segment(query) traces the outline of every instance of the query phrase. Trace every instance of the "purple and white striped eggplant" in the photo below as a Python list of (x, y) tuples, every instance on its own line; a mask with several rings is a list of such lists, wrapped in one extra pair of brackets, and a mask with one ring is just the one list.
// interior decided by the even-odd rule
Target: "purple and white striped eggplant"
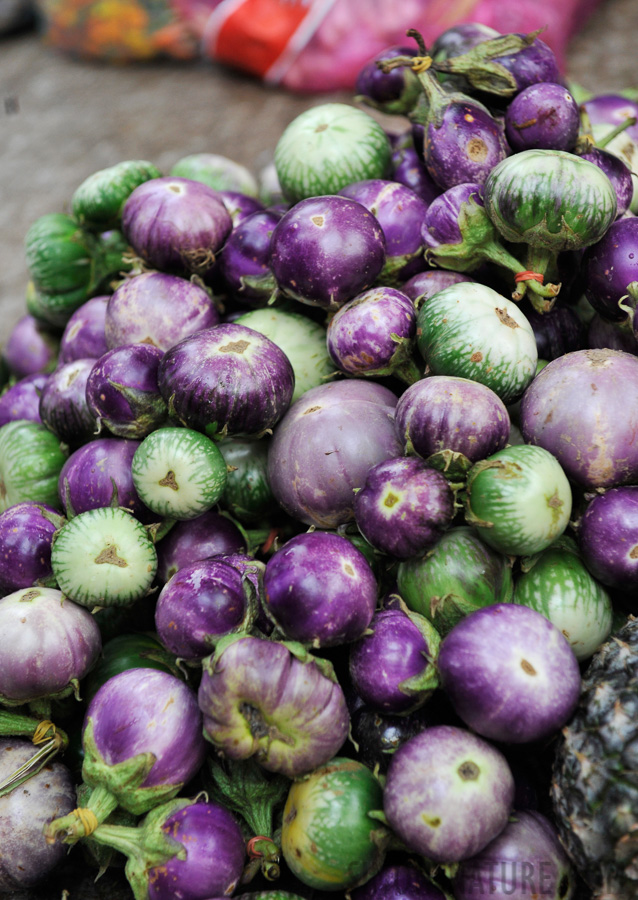
[(81, 444), (95, 436), (99, 426), (87, 401), (86, 388), (89, 376), (95, 364), (95, 360), (90, 358), (73, 360), (58, 367), (49, 377), (41, 390), (39, 408), (40, 417), (43, 424), (63, 442), (71, 447)]
[(287, 639), (316, 647), (337, 646), (360, 638), (370, 623), (377, 603), (377, 581), (364, 555), (346, 538), (330, 532), (315, 531), (298, 535), (290, 539), (268, 560), (264, 574), (264, 603), (266, 611)]
[(294, 778), (306, 774), (333, 758), (347, 738), (349, 723), (348, 710), (343, 692), (328, 661), (314, 658), (298, 644), (288, 644), (247, 636), (231, 636), (221, 640), (213, 654), (205, 659), (198, 694), (198, 702), (203, 714), (205, 738), (231, 759), (247, 759), (253, 756), (264, 769)]
[(109, 299), (105, 319), (105, 337), (109, 349), (131, 344), (146, 343), (165, 351), (191, 333), (219, 324), (220, 316), (208, 292), (201, 286), (185, 278), (161, 272), (146, 272), (128, 278), (121, 283)]
[(168, 406), (169, 412), (185, 425), (208, 435), (257, 437), (275, 425), (288, 409), (294, 390), (294, 370), (285, 353), (269, 338), (249, 327), (234, 323), (223, 323), (184, 338), (165, 353), (160, 364), (158, 374), (159, 389)]
[(90, 358), (97, 359), (109, 349), (106, 343), (105, 330), (106, 309), (111, 295), (99, 295), (88, 300), (72, 313), (67, 322), (61, 337), (58, 364), (70, 362), (77, 359)]
[(35, 422), (42, 423), (39, 410), (41, 393), (50, 376), (44, 373), (36, 373), (24, 376), (8, 387), (0, 397), (0, 427), (12, 421), (21, 419)]
[(11, 506), (0, 513), (0, 595), (4, 596), (17, 590), (34, 586), (56, 587), (51, 566), (51, 547), (54, 534), (64, 521), (64, 517), (52, 507), (44, 504), (25, 501)]
[(400, 559), (404, 559), (424, 554), (436, 543), (451, 523), (455, 513), (454, 494), (445, 476), (418, 457), (398, 457), (383, 461), (371, 467), (367, 474), (364, 486), (356, 494), (354, 500), (354, 517), (360, 532), (375, 549)]
[(413, 358), (416, 332), (416, 314), (414, 302), (400, 291), (390, 287), (375, 287), (367, 290), (347, 302), (337, 311), (328, 324), (326, 340), (330, 356), (339, 369), (347, 374), (368, 377), (376, 377), (392, 375), (410, 384), (420, 378), (420, 372)]
[(335, 194), (301, 200), (281, 218), (272, 233), (269, 264), (281, 294), (305, 304), (333, 311), (372, 285), (384, 267), (386, 255), (386, 239), (382, 228), (375, 216), (359, 202)]

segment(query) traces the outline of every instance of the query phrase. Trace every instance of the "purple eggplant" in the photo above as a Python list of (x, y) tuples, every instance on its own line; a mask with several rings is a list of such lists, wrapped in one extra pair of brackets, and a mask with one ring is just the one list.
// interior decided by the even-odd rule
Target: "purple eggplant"
[(329, 662), (314, 658), (298, 644), (286, 644), (249, 636), (230, 636), (221, 640), (213, 654), (205, 659), (198, 694), (199, 705), (204, 717), (204, 734), (216, 749), (232, 759), (247, 759), (253, 756), (264, 769), (294, 778), (309, 772), (333, 758), (345, 741), (348, 733), (349, 717), (345, 697)]
[(140, 440), (167, 421), (167, 407), (158, 387), (158, 371), (164, 353), (158, 348), (146, 343), (135, 343), (112, 349), (94, 362), (86, 382), (86, 398), (89, 409), (97, 422), (96, 432), (105, 427), (116, 437)]
[(411, 69), (403, 67), (384, 72), (376, 62), (402, 55), (412, 55), (413, 47), (391, 46), (374, 55), (359, 71), (354, 87), (358, 100), (366, 105), (389, 114), (408, 115), (414, 106), (420, 94), (419, 82)]
[(269, 265), (271, 237), (275, 227), (281, 218), (282, 212), (270, 210), (263, 210), (248, 217), (233, 230), (220, 253), (218, 263), (220, 272), (226, 288), (236, 300), (248, 306), (264, 306), (272, 295), (275, 288), (275, 281)]
[(511, 811), (514, 794), (514, 778), (505, 757), (489, 742), (465, 729), (454, 726), (441, 725), (428, 728), (409, 740), (396, 751), (389, 766), (384, 793), (384, 810), (389, 824), (409, 850), (423, 855), (434, 862), (448, 863), (457, 862), (475, 855), (500, 833), (506, 825)]
[(46, 698), (59, 698), (78, 693), (80, 680), (85, 676), (97, 659), (101, 649), (101, 638), (99, 628), (93, 616), (86, 610), (63, 596), (60, 590), (43, 587), (27, 587), (11, 593), (0, 599), (0, 631), (3, 636), (3, 650), (0, 674), (0, 696), (4, 704), (18, 705)]
[(378, 277), (380, 282), (385, 285), (400, 283), (426, 267), (423, 258), (424, 244), (421, 232), (428, 205), (415, 191), (398, 182), (379, 179), (370, 179), (365, 181), (355, 182), (341, 189), (339, 195), (347, 197), (360, 203), (373, 214), (381, 226), (386, 240), (386, 256), (384, 265)]
[(368, 469), (380, 461), (401, 455), (401, 446), (394, 427), (394, 410), (397, 400), (396, 395), (383, 385), (364, 379), (347, 379), (312, 388), (294, 404), (275, 429), (268, 456), (268, 474), (272, 491), (278, 502), (289, 515), (310, 525), (332, 528), (353, 519), (354, 490), (363, 486)]
[(574, 151), (580, 156), (598, 166), (607, 176), (615, 189), (618, 200), (616, 219), (621, 218), (629, 210), (633, 195), (633, 183), (631, 171), (626, 163), (617, 155), (595, 145), (586, 145), (586, 149), (582, 151), (577, 146)]
[(161, 272), (146, 272), (124, 280), (109, 299), (105, 319), (105, 338), (109, 349), (131, 344), (144, 343), (158, 348), (164, 352), (188, 335), (219, 323), (220, 315), (209, 294), (203, 287), (185, 278)]
[(445, 895), (417, 866), (409, 863), (386, 864), (382, 869), (362, 886), (357, 888), (350, 892), (352, 900), (445, 900)]
[(359, 202), (335, 194), (301, 200), (285, 213), (273, 231), (269, 263), (278, 287), (282, 294), (305, 304), (333, 311), (372, 285), (383, 268), (386, 256), (386, 239), (382, 228), (375, 216)]
[(10, 331), (2, 351), (4, 360), (13, 374), (20, 378), (50, 370), (54, 368), (59, 350), (60, 342), (56, 334), (28, 313), (20, 318)]
[(275, 425), (288, 409), (294, 390), (294, 372), (288, 357), (273, 341), (251, 328), (235, 323), (223, 323), (184, 338), (165, 353), (159, 366), (158, 377), (159, 388), (172, 414), (186, 426), (203, 432), (210, 437), (216, 435), (257, 437)]
[(461, 863), (453, 879), (454, 897), (458, 900), (475, 900), (476, 896), (488, 895), (496, 900), (505, 900), (512, 897), (546, 897), (550, 900), (559, 900), (571, 897), (575, 891), (576, 877), (569, 860), (560, 842), (554, 825), (542, 813), (532, 810), (515, 810), (502, 832), (479, 853)]
[(198, 798), (193, 800), (180, 798), (158, 806), (147, 814), (137, 827), (105, 824), (100, 826), (92, 836), (92, 841), (122, 852), (127, 858), (125, 873), (136, 900), (174, 900), (178, 898), (194, 900), (219, 896), (227, 897), (234, 893), (242, 875), (246, 856), (246, 848), (240, 827), (231, 813), (223, 806)]
[(528, 86), (520, 91), (509, 104), (505, 112), (505, 130), (508, 141), (514, 152), (535, 148), (552, 149), (570, 151), (574, 150), (580, 127), (580, 115), (579, 108), (570, 91), (561, 84), (545, 81)]
[(155, 608), (155, 623), (158, 636), (164, 646), (178, 657), (188, 662), (198, 662), (211, 653), (216, 641), (223, 635), (249, 630), (255, 615), (257, 598), (249, 581), (244, 581), (241, 572), (228, 561), (218, 558), (198, 561), (180, 569), (160, 591)]
[(264, 574), (264, 598), (266, 611), (287, 639), (316, 647), (337, 646), (360, 638), (369, 625), (377, 603), (377, 581), (365, 557), (347, 538), (328, 532), (315, 531), (298, 535), (290, 539), (268, 560)]
[(612, 350), (581, 350), (566, 354), (550, 362), (532, 381), (523, 396), (521, 404), (520, 425), (525, 442), (541, 446), (556, 457), (570, 480), (588, 488), (605, 488), (635, 481), (638, 474), (638, 450), (631, 436), (638, 423), (638, 358), (628, 353)]
[(633, 592), (638, 584), (638, 485), (626, 485), (614, 488), (594, 497), (589, 503), (578, 523), (578, 542), (583, 561), (595, 578), (603, 584), (627, 592)]
[(41, 393), (50, 376), (42, 372), (24, 376), (5, 390), (0, 397), (0, 427), (12, 421), (21, 419), (41, 423), (40, 410), (40, 399)]
[(441, 190), (428, 173), (422, 158), (414, 145), (414, 141), (411, 128), (406, 139), (400, 142), (393, 150), (391, 160), (391, 174), (393, 180), (402, 184), (414, 191), (427, 205), (440, 194)]
[(385, 773), (394, 752), (405, 742), (428, 727), (440, 722), (431, 714), (433, 699), (411, 712), (396, 715), (381, 713), (367, 706), (357, 696), (357, 701), (362, 704), (351, 710), (351, 719), (350, 736), (355, 745), (357, 758), (371, 769)]
[(402, 714), (413, 711), (424, 704), (438, 685), (436, 662), (440, 639), (433, 626), (422, 617), (401, 608), (387, 608), (376, 611), (365, 634), (352, 644), (349, 654), (349, 674), (354, 689), (370, 708), (388, 714)]
[(73, 813), (55, 820), (46, 829), (47, 838), (72, 844), (87, 834), (88, 821), (103, 823), (118, 806), (136, 815), (142, 814), (175, 796), (199, 771), (205, 757), (205, 743), (202, 733), (202, 722), (195, 693), (183, 680), (167, 672), (148, 668), (132, 668), (111, 677), (100, 687), (88, 706), (83, 724), (82, 741), (83, 751), (82, 776), (84, 783), (93, 789), (83, 807), (88, 815)]
[(594, 312), (586, 328), (586, 347), (590, 349), (609, 349), (626, 352), (638, 356), (638, 341), (632, 331), (628, 331), (621, 323), (613, 322)]
[(217, 189), (217, 195), (226, 208), (231, 218), (233, 230), (247, 218), (257, 212), (264, 211), (264, 204), (256, 197), (238, 190), (222, 189)]
[(95, 438), (74, 451), (63, 464), (58, 481), (58, 493), (67, 517), (100, 507), (124, 507), (146, 524), (154, 518), (141, 500), (134, 486), (131, 470), (132, 458), (140, 442), (121, 438)]
[(393, 375), (410, 384), (419, 379), (421, 374), (413, 358), (416, 332), (416, 313), (414, 303), (402, 292), (390, 287), (375, 287), (365, 291), (343, 305), (330, 320), (327, 331), (327, 347), (332, 359), (339, 369), (347, 374), (368, 377)]
[(74, 360), (88, 358), (97, 359), (109, 349), (106, 343), (105, 330), (106, 309), (111, 295), (99, 295), (88, 300), (72, 313), (67, 322), (61, 337), (58, 364), (70, 362)]
[(498, 395), (487, 386), (472, 380), (454, 376), (434, 375), (416, 382), (403, 392), (397, 405), (395, 423), (406, 454), (414, 454), (425, 459), (435, 454), (445, 453), (461, 454), (471, 462), (476, 462), (505, 447), (510, 433), (510, 418), (507, 408)]
[(86, 389), (88, 379), (95, 363), (95, 359), (77, 359), (59, 366), (49, 377), (41, 390), (39, 408), (40, 417), (43, 424), (63, 442), (71, 447), (81, 444), (95, 436), (98, 429), (98, 424), (87, 402)]
[(197, 561), (220, 555), (246, 551), (246, 539), (232, 519), (214, 510), (209, 510), (194, 518), (176, 523), (167, 534), (157, 543), (158, 559), (158, 580), (164, 584), (180, 569)]
[(364, 485), (356, 494), (354, 500), (354, 519), (361, 533), (375, 549), (400, 559), (423, 555), (436, 543), (452, 522), (455, 512), (454, 494), (444, 475), (419, 457), (397, 457), (380, 462), (369, 469)]
[(401, 291), (414, 301), (422, 302), (427, 300), (439, 291), (459, 282), (470, 282), (474, 280), (468, 275), (457, 271), (438, 269), (433, 269), (428, 271), (421, 272), (406, 281), (401, 287)]
[(151, 267), (162, 270), (203, 275), (213, 266), (217, 254), (232, 228), (232, 220), (217, 191), (202, 183), (188, 179), (168, 176), (153, 179), (136, 187), (126, 201), (122, 211), (122, 232), (137, 254)]
[[(630, 118), (638, 118), (638, 104), (635, 100), (631, 100), (619, 93), (609, 92), (605, 93), (597, 93), (583, 102), (583, 109), (591, 125), (606, 125), (615, 126), (624, 125)], [(629, 125), (625, 130), (628, 136), (634, 140), (638, 140), (638, 124), (634, 123)]]
[[(17, 896), (44, 881), (63, 860), (68, 850), (61, 845), (52, 845), (46, 842), (43, 833), (44, 826), (53, 819), (71, 812), (76, 803), (75, 785), (68, 767), (59, 761), (52, 761), (30, 778), (27, 783), (0, 798), (0, 895)], [(34, 744), (24, 739), (0, 738), (0, 783), (4, 781), (34, 756)]]
[(507, 603), (498, 603), (472, 612), (456, 624), (443, 640), (439, 650), (438, 669), (442, 687), (460, 718), (478, 734), (489, 739), (506, 743), (528, 743), (544, 739), (559, 732), (573, 713), (579, 697), (581, 679), (578, 662), (567, 639), (545, 616), (528, 607)]
[(534, 332), (539, 359), (548, 362), (570, 352), (583, 349), (587, 346), (586, 339), (586, 327), (575, 311), (570, 306), (562, 305), (558, 302), (548, 311), (544, 313), (538, 312), (531, 304), (524, 301), (522, 305), (522, 309)]
[(0, 595), (4, 596), (22, 588), (37, 586), (56, 587), (51, 566), (51, 547), (54, 533), (64, 523), (64, 517), (52, 507), (44, 504), (25, 501), (11, 506), (0, 513)]
[(615, 220), (610, 226), (603, 237), (585, 250), (582, 261), (586, 281), (585, 294), (591, 306), (608, 320), (632, 324), (635, 298), (628, 297), (630, 284), (638, 283), (638, 218), (632, 217)]

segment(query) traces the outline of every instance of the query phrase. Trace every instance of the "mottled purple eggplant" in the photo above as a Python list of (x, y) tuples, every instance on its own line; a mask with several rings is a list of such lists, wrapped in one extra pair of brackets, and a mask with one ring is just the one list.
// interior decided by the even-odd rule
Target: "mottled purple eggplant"
[(624, 485), (595, 496), (589, 503), (579, 521), (577, 533), (580, 552), (587, 567), (597, 580), (606, 585), (627, 592), (633, 592), (638, 584), (638, 486)]
[(90, 358), (97, 359), (109, 349), (106, 343), (105, 330), (106, 309), (111, 295), (99, 295), (88, 300), (71, 315), (66, 324), (60, 342), (60, 348), (58, 362), (63, 363), (70, 362), (77, 359)]
[(560, 84), (545, 81), (529, 86), (519, 92), (509, 104), (505, 112), (505, 130), (508, 141), (514, 152), (534, 148), (554, 149), (568, 151), (573, 151), (580, 129), (580, 115), (579, 108), (570, 91)]
[(618, 219), (612, 223), (601, 239), (586, 249), (583, 255), (582, 264), (585, 275), (585, 294), (592, 307), (607, 319), (612, 321), (632, 324), (635, 299), (629, 296), (628, 287), (638, 281), (638, 217)]
[(51, 566), (51, 547), (54, 533), (64, 523), (64, 517), (52, 507), (42, 504), (25, 501), (11, 506), (0, 513), (0, 595), (4, 596), (17, 590), (37, 585), (55, 587), (55, 582)]

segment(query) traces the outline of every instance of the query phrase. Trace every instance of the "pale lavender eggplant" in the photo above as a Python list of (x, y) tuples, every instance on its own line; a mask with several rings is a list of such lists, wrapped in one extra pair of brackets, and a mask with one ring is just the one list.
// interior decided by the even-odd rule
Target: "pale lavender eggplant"
[(430, 269), (416, 274), (401, 286), (401, 291), (414, 301), (424, 302), (428, 300), (436, 293), (454, 284), (475, 281), (468, 275), (457, 271), (438, 269)]
[(409, 135), (409, 141), (405, 141), (393, 149), (391, 158), (392, 176), (393, 180), (405, 185), (414, 191), (427, 204), (431, 203), (440, 193), (441, 189), (433, 180), (425, 167), (422, 157), (415, 148), (411, 129)]
[(621, 327), (616, 323), (605, 318), (598, 313), (594, 313), (587, 328), (586, 346), (590, 349), (611, 349), (626, 352), (638, 356), (638, 342), (633, 332)]
[(564, 85), (546, 81), (524, 87), (510, 102), (505, 112), (505, 130), (507, 139), (514, 152), (534, 148), (573, 151), (578, 136), (580, 127), (580, 115), (579, 108), (571, 93)]
[(629, 209), (633, 195), (633, 182), (631, 170), (620, 157), (602, 148), (592, 145), (583, 152), (576, 151), (578, 155), (598, 166), (607, 176), (615, 189), (618, 200), (616, 218), (621, 218)]
[(442, 641), (437, 664), (442, 687), (460, 718), (475, 732), (490, 740), (507, 743), (520, 744), (543, 740), (557, 734), (569, 719), (578, 702), (581, 680), (578, 662), (565, 636), (542, 614), (528, 607), (507, 603), (498, 603), (474, 611), (458, 622)]
[(27, 587), (11, 593), (0, 599), (0, 631), (3, 636), (3, 651), (0, 672), (0, 695), (4, 704), (17, 705), (48, 697), (63, 697), (77, 691), (80, 681), (88, 672), (96, 661), (101, 650), (100, 630), (93, 616), (85, 609), (65, 598), (58, 589), (44, 587)]
[(370, 377), (394, 375), (410, 384), (420, 376), (420, 372), (413, 358), (416, 330), (416, 312), (414, 302), (402, 292), (394, 288), (383, 286), (368, 289), (343, 305), (329, 321), (326, 336), (328, 352), (339, 369), (346, 374)]
[(363, 486), (368, 469), (380, 461), (401, 455), (401, 445), (394, 428), (394, 411), (397, 401), (396, 395), (386, 387), (370, 380), (353, 378), (321, 385), (306, 392), (291, 408), (275, 428), (268, 455), (268, 478), (273, 494), (282, 508), (299, 521), (325, 528), (334, 528), (353, 519), (354, 490)]
[(384, 810), (390, 826), (410, 850), (423, 855), (434, 862), (448, 863), (457, 862), (475, 855), (500, 833), (507, 823), (514, 797), (514, 779), (504, 755), (489, 742), (465, 729), (454, 726), (438, 725), (426, 729), (398, 748), (391, 761), (384, 790)]
[(166, 535), (157, 543), (158, 559), (158, 570), (157, 577), (160, 582), (165, 584), (178, 570), (199, 560), (222, 555), (245, 552), (246, 548), (245, 539), (238, 527), (229, 517), (210, 509), (194, 519), (177, 522)]
[(45, 325), (29, 314), (21, 317), (10, 330), (2, 351), (4, 359), (12, 373), (20, 379), (30, 375), (53, 369), (56, 363), (60, 342), (56, 334), (47, 329)]
[(576, 885), (576, 877), (569, 860), (559, 840), (557, 831), (548, 818), (538, 811), (517, 809), (501, 833), (477, 855), (461, 863), (453, 879), (454, 897), (458, 900), (476, 900), (477, 896), (489, 896), (495, 900), (505, 900), (514, 896), (529, 897), (537, 896), (555, 900), (572, 896)]
[(592, 498), (579, 521), (577, 533), (580, 552), (584, 563), (597, 580), (608, 586), (628, 592), (634, 592), (638, 584), (638, 485), (626, 485), (611, 489)]
[(35, 422), (41, 422), (40, 411), (40, 395), (50, 376), (44, 373), (36, 373), (24, 376), (4, 391), (0, 397), (0, 427), (11, 421), (22, 419)]
[(382, 227), (373, 214), (357, 201), (336, 195), (328, 195), (301, 200), (285, 213), (273, 231), (270, 253), (270, 266), (279, 289), (284, 295), (303, 303), (333, 311), (372, 285), (383, 268), (386, 255), (386, 242)]
[(276, 641), (246, 636), (223, 639), (213, 654), (205, 659), (198, 694), (198, 702), (203, 714), (204, 734), (214, 747), (231, 759), (247, 759), (253, 756), (264, 769), (294, 778), (309, 772), (333, 758), (347, 739), (349, 720), (348, 710), (343, 692), (333, 673), (329, 675), (325, 661), (319, 662), (296, 645), (294, 649)]
[(349, 655), (349, 674), (354, 689), (370, 708), (388, 714), (406, 713), (420, 706), (428, 699), (437, 683), (435, 669), (438, 644), (436, 633), (432, 630), (435, 641), (429, 641), (423, 632), (406, 612), (400, 609), (387, 608), (376, 611), (365, 634), (351, 645)]
[[(623, 298), (627, 301), (628, 285), (638, 281), (638, 217), (619, 219), (612, 223), (603, 237), (585, 250), (582, 262), (585, 278), (585, 295), (594, 309), (606, 318), (613, 321), (626, 321), (628, 317), (631, 324), (632, 318), (627, 309), (622, 309), (618, 304)], [(627, 304), (634, 308), (635, 301)]]
[(638, 357), (622, 351), (587, 349), (566, 354), (550, 362), (534, 379), (525, 392), (521, 401), (520, 426), (525, 442), (541, 446), (556, 457), (570, 480), (589, 489), (604, 488), (635, 482), (638, 477), (638, 446), (630, 437), (638, 427)]
[(410, 67), (399, 67), (385, 71), (376, 63), (399, 56), (414, 56), (414, 47), (409, 46), (393, 45), (377, 53), (360, 69), (355, 82), (354, 90), (359, 100), (365, 104), (388, 114), (408, 115), (414, 106), (420, 94), (419, 83)]
[(109, 349), (137, 343), (146, 343), (165, 351), (189, 334), (219, 324), (220, 315), (208, 292), (201, 286), (185, 278), (161, 272), (146, 272), (124, 280), (110, 298), (107, 306), (104, 325), (106, 342)]
[(275, 281), (269, 266), (270, 245), (273, 231), (283, 213), (271, 210), (265, 210), (251, 215), (232, 231), (220, 253), (218, 262), (220, 273), (227, 288), (237, 300), (249, 306), (264, 306), (272, 294), (275, 287)]
[(228, 436), (258, 436), (274, 426), (289, 408), (294, 389), (294, 372), (288, 357), (276, 344), (264, 335), (246, 326), (235, 323), (223, 323), (184, 338), (165, 353), (158, 369), (159, 389), (168, 406), (170, 413), (187, 426), (211, 436), (222, 433)]
[(167, 421), (167, 406), (161, 395), (158, 383), (159, 366), (164, 354), (159, 348), (145, 343), (134, 343), (112, 349), (93, 363), (86, 382), (86, 398), (89, 409), (97, 422), (96, 432), (105, 427), (116, 437), (140, 440)]
[(399, 399), (396, 410), (395, 424), (405, 452), (425, 459), (444, 450), (462, 454), (473, 463), (505, 447), (510, 433), (510, 417), (506, 406), (497, 394), (488, 387), (472, 380), (453, 376), (434, 375), (416, 382), (405, 390)]
[(264, 599), (267, 612), (287, 639), (316, 647), (333, 647), (359, 639), (369, 625), (377, 603), (378, 588), (376, 579), (364, 555), (346, 538), (330, 532), (315, 531), (301, 534), (290, 539), (268, 560), (264, 574)]
[(114, 437), (106, 438), (100, 437), (88, 442), (71, 453), (62, 466), (58, 483), (58, 492), (65, 514), (70, 517), (91, 509), (106, 507), (124, 507), (145, 524), (156, 519), (141, 500), (134, 486), (131, 471), (132, 458), (139, 445), (138, 441)]
[(383, 231), (386, 243), (386, 256), (384, 265), (378, 277), (382, 284), (394, 283), (404, 281), (425, 267), (423, 258), (424, 244), (421, 232), (428, 205), (415, 191), (398, 182), (380, 179), (370, 179), (353, 183), (339, 190), (339, 195), (359, 202), (375, 216)]
[(58, 364), (70, 362), (77, 359), (90, 358), (97, 359), (109, 349), (106, 342), (105, 329), (106, 308), (111, 295), (99, 295), (88, 300), (72, 313), (68, 320), (61, 337)]
[(248, 217), (253, 214), (264, 210), (264, 205), (259, 199), (239, 191), (226, 189), (222, 190), (217, 189), (217, 194), (230, 215), (233, 229), (235, 228)]
[(385, 867), (362, 886), (351, 891), (352, 900), (445, 900), (445, 895), (420, 869), (410, 864), (396, 863)]
[(0, 595), (4, 596), (17, 590), (37, 585), (56, 586), (51, 565), (51, 548), (53, 537), (56, 531), (65, 521), (58, 511), (48, 505), (26, 501), (10, 506), (0, 514)]
[(84, 443), (94, 437), (98, 429), (98, 424), (87, 402), (86, 391), (87, 381), (95, 363), (93, 358), (75, 360), (61, 365), (49, 376), (41, 391), (39, 407), (40, 418), (44, 425), (62, 441), (71, 447)]
[[(64, 859), (68, 849), (61, 844), (47, 844), (42, 831), (46, 823), (57, 817), (71, 812), (76, 804), (76, 797), (74, 779), (68, 767), (55, 759), (29, 779), (28, 783), (0, 798), (0, 895), (23, 896), (23, 892), (44, 881)], [(4, 781), (34, 756), (35, 748), (30, 740), (12, 738), (0, 738), (0, 781)]]
[(455, 513), (454, 495), (444, 475), (420, 458), (415, 456), (389, 459), (372, 466), (368, 471), (364, 485), (356, 494), (354, 500), (354, 517), (359, 530), (374, 548), (398, 559), (406, 559), (424, 554), (436, 543), (450, 525)]
[(560, 304), (560, 299), (550, 310), (544, 313), (540, 313), (530, 304), (524, 303), (522, 307), (526, 317), (532, 327), (536, 341), (538, 353), (538, 358), (548, 362), (570, 352), (587, 348), (587, 342), (586, 338), (587, 330), (583, 322), (570, 306)]
[(140, 185), (130, 194), (122, 210), (122, 232), (137, 254), (152, 267), (161, 270), (203, 274), (213, 266), (217, 254), (232, 228), (231, 217), (216, 191), (203, 183), (183, 178), (166, 176), (153, 179)]
[(159, 592), (155, 610), (155, 622), (157, 634), (164, 646), (176, 656), (189, 662), (198, 662), (212, 651), (216, 639), (223, 635), (249, 629), (253, 614), (240, 571), (231, 564), (218, 558), (202, 560), (181, 568)]

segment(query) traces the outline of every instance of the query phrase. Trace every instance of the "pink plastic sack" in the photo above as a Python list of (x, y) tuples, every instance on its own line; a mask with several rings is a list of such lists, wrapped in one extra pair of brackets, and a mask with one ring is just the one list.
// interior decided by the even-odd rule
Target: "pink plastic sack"
[(359, 70), (372, 56), (394, 43), (413, 44), (406, 37), (407, 28), (416, 28), (422, 33), (427, 46), (446, 29), (463, 22), (480, 22), (502, 33), (526, 33), (546, 26), (541, 39), (552, 48), (562, 67), (567, 43), (597, 5), (599, 0), (438, 0), (267, 0), (173, 0), (173, 4), (201, 37), (202, 52), (210, 58), (254, 74), (269, 83), (280, 84), (296, 91), (320, 91), (353, 88)]

